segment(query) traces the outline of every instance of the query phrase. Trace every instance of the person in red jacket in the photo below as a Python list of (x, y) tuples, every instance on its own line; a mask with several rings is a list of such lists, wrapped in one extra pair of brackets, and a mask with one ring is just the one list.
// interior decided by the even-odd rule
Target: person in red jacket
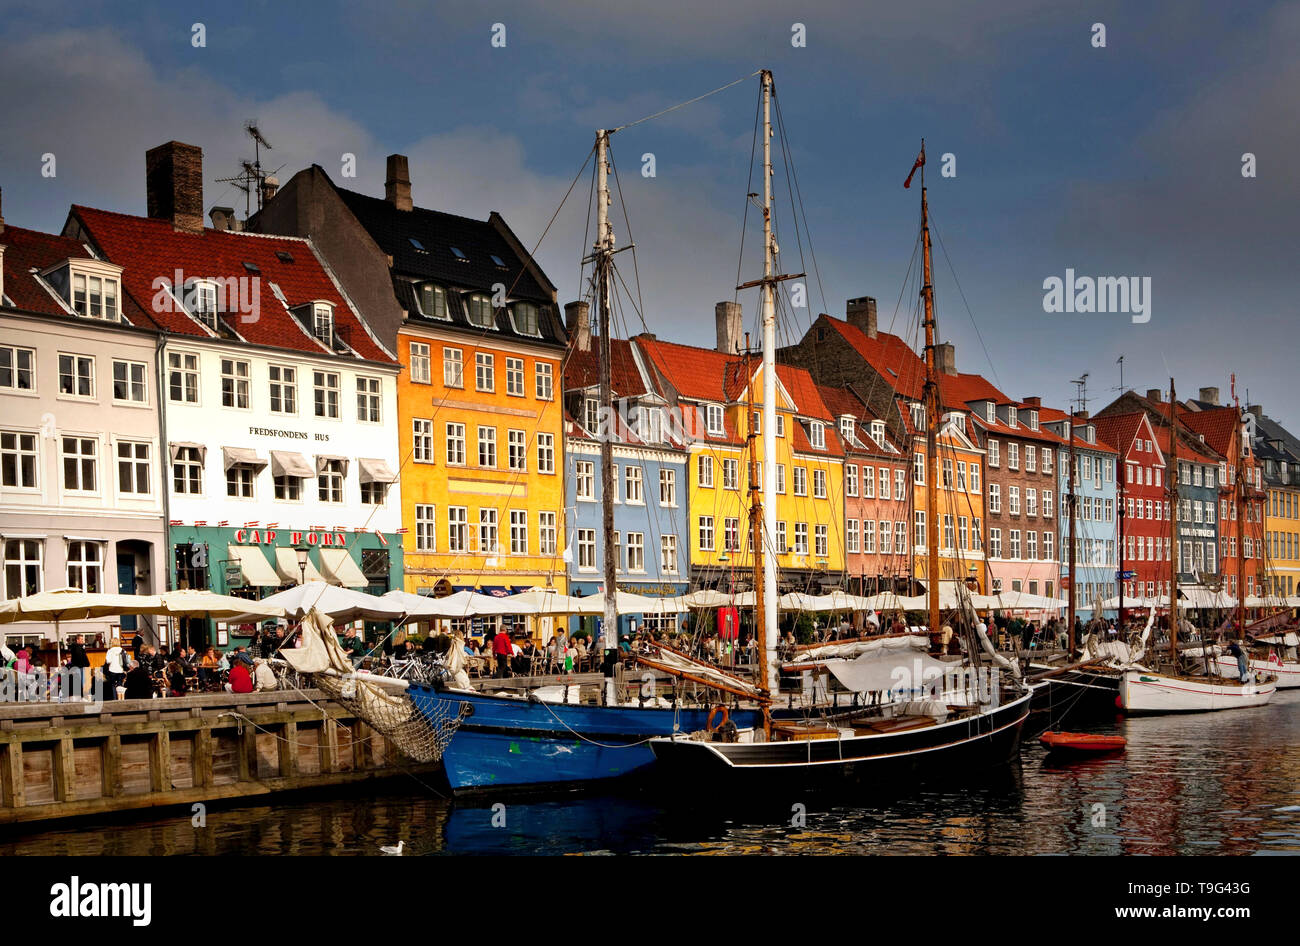
[(506, 632), (503, 625), (499, 625), (497, 632), (493, 640), (492, 649), (497, 665), (495, 676), (501, 678), (511, 677), (510, 662), (513, 653), (513, 647), (509, 636)]
[(227, 688), (231, 693), (250, 693), (254, 691), (254, 684), (246, 662), (238, 660), (230, 670)]

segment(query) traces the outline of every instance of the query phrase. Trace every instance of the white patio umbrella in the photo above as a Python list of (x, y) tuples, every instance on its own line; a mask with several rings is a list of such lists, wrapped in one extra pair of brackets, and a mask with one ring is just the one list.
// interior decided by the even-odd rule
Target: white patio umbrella
[(184, 589), (166, 592), (160, 595), (164, 610), (160, 612), (175, 617), (208, 618), (221, 623), (232, 623), (237, 618), (245, 618), (249, 615), (258, 615), (258, 619), (285, 617), (285, 609), (278, 605), (268, 603), (264, 600), (259, 601), (218, 594), (206, 590)]
[[(358, 619), (382, 621), (399, 620), (407, 614), (405, 608), (382, 598), (347, 588), (311, 581), (277, 593), (252, 604), (282, 608), (286, 617), (299, 621), (314, 607), (338, 622), (346, 622)], [(255, 608), (229, 618), (229, 623), (252, 623), (262, 620), (266, 617)]]
[(61, 622), (94, 619), (117, 615), (159, 614), (163, 612), (163, 603), (157, 595), (130, 595), (111, 593), (85, 592), (77, 588), (61, 588), (44, 591), (12, 601), (12, 606), (0, 611), (0, 623), (30, 622), (52, 622), (55, 626), (56, 658), (61, 664)]

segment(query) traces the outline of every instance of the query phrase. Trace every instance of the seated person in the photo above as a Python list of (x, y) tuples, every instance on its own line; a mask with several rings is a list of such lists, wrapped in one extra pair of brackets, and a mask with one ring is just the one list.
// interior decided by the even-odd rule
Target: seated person
[(248, 663), (242, 660), (237, 660), (231, 668), (229, 675), (229, 681), (225, 687), (228, 692), (237, 693), (251, 693), (255, 690)]
[(154, 683), (149, 671), (143, 662), (137, 661), (127, 673), (125, 679), (125, 699), (151, 699), (154, 694)]
[(263, 658), (255, 658), (254, 663), (254, 674), (255, 690), (260, 691), (267, 691), (277, 689), (278, 681), (270, 665)]
[(176, 697), (185, 695), (187, 688), (185, 678), (185, 670), (182, 664), (176, 660), (172, 660), (167, 666), (165, 674), (169, 696)]

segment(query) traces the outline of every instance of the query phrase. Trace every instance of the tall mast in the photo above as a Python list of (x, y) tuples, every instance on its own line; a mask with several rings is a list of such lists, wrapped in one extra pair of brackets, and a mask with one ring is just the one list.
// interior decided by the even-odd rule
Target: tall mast
[[(766, 631), (766, 583), (764, 574), (767, 558), (763, 544), (763, 511), (762, 492), (757, 477), (758, 463), (756, 455), (756, 440), (758, 435), (754, 429), (753, 392), (749, 336), (746, 332), (746, 348), (744, 368), (747, 381), (746, 392), (748, 467), (748, 481), (750, 485), (750, 500), (749, 521), (751, 542), (754, 553), (753, 574), (755, 605), (754, 634)], [(769, 660), (766, 646), (758, 648), (760, 688), (769, 698), (773, 694), (767, 689)], [(770, 735), (770, 719), (765, 706), (764, 722), (765, 728)]]
[(923, 285), (921, 291), (924, 305), (925, 357), (926, 377), (922, 401), (926, 424), (926, 452), (929, 481), (927, 492), (927, 531), (928, 563), (927, 585), (929, 606), (929, 630), (931, 635), (939, 634), (939, 536), (938, 507), (939, 471), (937, 451), (937, 435), (940, 407), (936, 363), (936, 328), (933, 298), (931, 243), (928, 221), (928, 205), (925, 181), (924, 144), (923, 138), (920, 159), (922, 206), (923, 268)]
[[(775, 440), (776, 394), (775, 359), (776, 336), (774, 260), (775, 248), (772, 226), (772, 178), (771, 141), (773, 133), (771, 122), (772, 73), (768, 70), (762, 71), (763, 142), (763, 184), (764, 268), (762, 292), (763, 367), (763, 418), (761, 428), (763, 440), (763, 495), (773, 499), (776, 494), (776, 444)], [(778, 638), (777, 562), (774, 555), (763, 555), (763, 605), (765, 644), (768, 651), (766, 689), (775, 697), (779, 690), (779, 678), (776, 657)], [(776, 534), (776, 504), (774, 499), (763, 506), (763, 540), (768, 540)], [(756, 543), (756, 554), (762, 546)]]
[(617, 651), (617, 563), (615, 556), (613, 504), (616, 486), (614, 478), (612, 448), (618, 425), (612, 407), (611, 360), (611, 275), (614, 238), (608, 214), (611, 199), (608, 184), (608, 154), (609, 132), (600, 129), (597, 133), (597, 227), (594, 254), (599, 312), (600, 401), (605, 429), (600, 436), (602, 513), (605, 593), (602, 642), (605, 653), (606, 693), (607, 704), (612, 705), (615, 701), (612, 652)]
[(1245, 577), (1245, 558), (1244, 535), (1247, 505), (1245, 499), (1245, 454), (1244, 431), (1239, 401), (1235, 393), (1235, 374), (1232, 381), (1237, 437), (1237, 455), (1234, 467), (1235, 482), (1233, 493), (1233, 501), (1237, 508), (1237, 560), (1238, 622), (1237, 637), (1244, 641), (1245, 617), (1245, 608), (1244, 601), (1246, 596)]
[(1067, 622), (1068, 644), (1069, 653), (1073, 653), (1076, 645), (1075, 633), (1077, 584), (1076, 522), (1077, 510), (1077, 498), (1075, 490), (1076, 462), (1076, 411), (1072, 404), (1069, 422), (1069, 440), (1067, 476), (1068, 491), (1067, 496), (1067, 548), (1069, 580)]
[(1174, 379), (1170, 378), (1170, 397), (1171, 461), (1167, 468), (1169, 482), (1166, 489), (1170, 496), (1171, 550), (1170, 560), (1171, 580), (1170, 609), (1169, 607), (1171, 660), (1176, 671), (1178, 667), (1177, 639), (1178, 629), (1178, 564), (1180, 548), (1178, 526), (1180, 515), (1179, 502), (1178, 434), (1176, 407), (1176, 395)]
[[(1116, 623), (1121, 638), (1124, 630), (1123, 617), (1125, 573), (1125, 553), (1126, 485), (1128, 466), (1126, 458), (1122, 453), (1122, 446), (1117, 454), (1115, 473), (1118, 485), (1117, 501), (1118, 535), (1118, 569), (1117, 580), (1118, 602)], [(1118, 360), (1120, 367), (1120, 385), (1121, 397), (1124, 390), (1122, 381), (1123, 359), (1122, 354)]]

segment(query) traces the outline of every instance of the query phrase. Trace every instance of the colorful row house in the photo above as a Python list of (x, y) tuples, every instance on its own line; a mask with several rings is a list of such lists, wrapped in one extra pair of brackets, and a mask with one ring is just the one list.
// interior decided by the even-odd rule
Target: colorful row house
[[(586, 302), (567, 305), (571, 345), (564, 369), (566, 522), (564, 547), (571, 595), (589, 595), (605, 590), (604, 562), (607, 552), (602, 525), (602, 438), (611, 438), (614, 517), (613, 550), (619, 590), (654, 597), (675, 596), (689, 591), (688, 454), (682, 435), (666, 412), (664, 399), (652, 389), (636, 343), (611, 338), (611, 384), (615, 409), (610, 416), (600, 410), (599, 354), (591, 340)], [(620, 614), (618, 632), (632, 634), (643, 627), (664, 631), (676, 630), (678, 614)], [(600, 621), (588, 617), (586, 630), (594, 632)]]
[[(96, 258), (121, 267), (121, 303), (160, 334), (156, 388), (166, 476), (170, 586), (260, 597), (285, 585), (316, 579), (380, 593), (399, 586), (403, 567), (400, 544), (401, 508), (395, 437), (398, 365), (390, 347), (380, 341), (307, 239), (264, 236), (230, 229), (233, 212), (214, 207), (212, 228), (203, 227), (202, 155), (196, 147), (172, 141), (147, 153), (148, 216), (141, 217), (73, 206), (63, 234), (90, 248)], [(212, 628), (203, 622), (178, 629), (178, 638), (201, 644)], [(296, 548), (307, 549), (307, 563), (300, 563)]]
[[(776, 556), (781, 591), (819, 592), (823, 588), (841, 588), (845, 576), (844, 451), (835, 420), (808, 371), (785, 363), (776, 365), (776, 456), (764, 457), (761, 425), (764, 383), (761, 357), (741, 351), (742, 312), (739, 304), (726, 302), (714, 308), (719, 342), (715, 350), (664, 342), (645, 334), (634, 339), (653, 390), (688, 434), (688, 507), (690, 519), (690, 583), (692, 588), (745, 589), (752, 587), (754, 570), (753, 539), (749, 523), (751, 474), (761, 484), (762, 463), (775, 463), (776, 497), (776, 533), (767, 552)], [(752, 431), (755, 468), (749, 466), (749, 436)]]
[(383, 199), (340, 188), (316, 165), (292, 177), (253, 221), (263, 231), (309, 234), (348, 294), (375, 313), (370, 321), (400, 361), (395, 441), (400, 458), (405, 590), (431, 595), (469, 588), (501, 595), (537, 587), (566, 590), (566, 574), (561, 555), (565, 506), (561, 374), (566, 338), (556, 307), (556, 289), (499, 215), (477, 220), (414, 206), (407, 157), (390, 155)]

